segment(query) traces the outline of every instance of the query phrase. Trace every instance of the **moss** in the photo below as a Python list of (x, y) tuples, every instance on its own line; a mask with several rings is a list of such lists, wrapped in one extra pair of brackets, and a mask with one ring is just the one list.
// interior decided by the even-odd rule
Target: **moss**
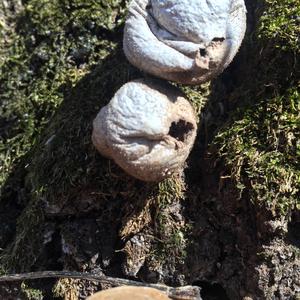
[(199, 86), (185, 86), (181, 85), (179, 86), (181, 89), (185, 94), (190, 102), (191, 102), (198, 117), (198, 123), (200, 120), (201, 112), (207, 103), (209, 99), (211, 90), (211, 83), (209, 82), (203, 84)]
[(300, 128), (300, 94), (298, 77), (299, 63), (295, 54), (299, 51), (299, 27), (295, 16), (299, 16), (299, 5), (294, 1), (284, 1), (268, 0), (265, 4), (264, 12), (256, 32), (253, 43), (247, 46), (253, 49), (252, 53), (259, 53), (260, 56), (248, 57), (242, 84), (231, 94), (230, 99), (233, 103), (239, 103), (240, 108), (232, 114), (230, 119), (213, 141), (214, 146), (227, 167), (239, 190), (254, 203), (269, 210), (275, 215), (285, 216), (299, 204), (300, 194), (300, 154), (299, 150)]
[[(39, 30), (34, 36), (45, 35), (48, 28), (52, 33), (55, 22), (59, 25), (57, 32), (49, 35), (37, 45), (30, 45), (28, 51), (23, 43), (22, 47), (28, 57), (19, 59), (26, 64), (21, 66), (30, 74), (30, 86), (23, 86), (25, 90), (16, 101), (10, 102), (4, 107), (11, 115), (19, 111), (19, 118), (25, 131), (19, 128), (20, 123), (10, 126), (8, 134), (14, 135), (15, 142), (5, 139), (2, 152), (8, 157), (7, 152), (8, 148), (21, 147), (22, 151), (11, 157), (4, 174), (8, 175), (19, 158), (30, 150), (30, 160), (27, 164), (26, 173), (26, 186), (29, 191), (27, 207), (18, 218), (16, 236), (15, 240), (2, 257), (2, 261), (12, 270), (24, 271), (29, 269), (34, 265), (42, 251), (47, 218), (44, 214), (45, 211), (58, 211), (80, 198), (83, 190), (103, 207), (113, 200), (113, 206), (118, 207), (121, 199), (131, 202), (141, 198), (142, 202), (159, 195), (159, 204), (169, 202), (176, 196), (173, 192), (178, 190), (177, 186), (172, 187), (170, 183), (164, 188), (164, 193), (159, 194), (157, 185), (141, 184), (128, 176), (107, 159), (102, 158), (95, 150), (90, 141), (92, 121), (100, 108), (108, 102), (119, 87), (131, 79), (140, 76), (126, 61), (121, 49), (112, 41), (108, 39), (98, 40), (99, 36), (95, 35), (92, 43), (91, 54), (86, 62), (77, 66), (72, 59), (72, 47), (86, 46), (85, 39), (78, 42), (77, 35), (89, 34), (75, 31), (75, 37), (66, 33), (65, 25), (58, 2), (52, 2), (42, 7), (33, 1), (28, 1), (24, 13), (27, 21), (22, 21), (27, 30)], [(28, 71), (33, 65), (38, 65), (36, 72)], [(14, 126), (18, 129), (19, 134), (12, 133)], [(114, 35), (118, 35), (118, 28), (109, 30), (115, 30)], [(148, 195), (140, 191), (149, 189)], [(115, 18), (121, 21), (122, 13)], [(17, 66), (15, 72), (19, 72), (21, 67)], [(27, 119), (24, 119), (23, 113), (27, 113)], [(40, 22), (45, 17), (48, 22)], [(16, 93), (15, 88), (9, 93)], [(28, 104), (21, 105), (22, 100)], [(30, 50), (33, 54), (26, 53)]]
[[(155, 220), (155, 236), (157, 240), (153, 252), (154, 258), (161, 264), (170, 262), (170, 258), (175, 257), (180, 262), (184, 261), (186, 254), (185, 250), (186, 246), (186, 233), (187, 225), (183, 219), (180, 221), (175, 217), (176, 213), (180, 214), (182, 207), (182, 202), (185, 198), (185, 184), (181, 178), (175, 178), (165, 180), (158, 185), (159, 190), (157, 196), (154, 201), (155, 215), (153, 219)], [(171, 206), (175, 207), (173, 212)]]
[(60, 279), (53, 288), (53, 296), (54, 298), (65, 299), (78, 299), (79, 292), (79, 288), (78, 285), (80, 281), (79, 280), (69, 279)]
[(267, 7), (263, 14), (261, 18), (260, 23), (259, 33), (261, 38), (267, 38), (271, 39), (276, 40), (276, 47), (281, 49), (290, 51), (293, 50), (299, 52), (300, 22), (300, 7), (298, 1), (294, 0), (266, 0)]
[[(16, 18), (7, 43), (1, 48), (0, 73), (0, 91), (1, 103), (0, 110), (1, 120), (0, 163), (1, 167), (0, 184), (2, 188), (2, 201), (10, 201), (14, 191), (19, 192), (21, 181), (28, 172), (26, 188), (29, 192), (27, 199), (30, 203), (19, 218), (17, 224), (17, 232), (14, 244), (2, 255), (6, 265), (12, 270), (16, 265), (21, 266), (21, 270), (26, 270), (36, 261), (43, 239), (43, 229), (44, 218), (41, 201), (46, 198), (49, 203), (58, 195), (61, 197), (67, 193), (67, 186), (74, 186), (75, 182), (84, 179), (85, 174), (88, 170), (85, 163), (80, 166), (81, 162), (85, 161), (86, 148), (90, 148), (90, 130), (91, 120), (98, 110), (109, 98), (115, 90), (115, 85), (103, 99), (97, 85), (101, 84), (106, 92), (111, 81), (116, 81), (116, 87), (128, 79), (127, 68), (124, 57), (119, 61), (120, 49), (114, 57), (113, 66), (119, 66), (109, 75), (110, 68), (103, 72), (102, 61), (116, 49), (116, 39), (120, 36), (119, 27), (124, 19), (125, 2), (115, 1), (92, 1), (87, 5), (81, 1), (45, 1), (25, 1), (23, 9)], [(74, 96), (78, 90), (74, 91), (63, 104), (64, 100), (76, 84), (97, 66), (101, 76), (90, 83), (89, 80), (99, 75), (97, 71), (79, 85), (82, 89), (80, 94)], [(31, 156), (36, 157), (34, 161), (28, 160)], [(51, 126), (45, 129), (51, 119)], [(95, 158), (94, 153), (88, 163)], [(116, 74), (121, 70), (124, 75)], [(19, 167), (22, 172), (15, 172)], [(81, 107), (78, 103), (84, 103)], [(90, 93), (84, 94), (91, 89)]]
[[(11, 270), (26, 271), (33, 266), (42, 252), (47, 218), (44, 211), (58, 211), (80, 198), (83, 191), (104, 207), (110, 202), (115, 201), (114, 207), (120, 206), (120, 199), (130, 202), (140, 198), (142, 203), (155, 198), (158, 212), (168, 203), (179, 197), (178, 182), (173, 186), (167, 181), (159, 186), (154, 185), (141, 184), (128, 176), (115, 165), (98, 154), (93, 147), (90, 140), (92, 121), (100, 108), (108, 102), (119, 87), (131, 79), (141, 75), (128, 64), (118, 44), (122, 36), (121, 26), (124, 20), (126, 1), (91, 1), (87, 4), (83, 1), (42, 1), (30, 0), (24, 2), (24, 8), (18, 17), (10, 46), (7, 50), (1, 68), (2, 122), (7, 125), (1, 132), (3, 137), (0, 147), (0, 157), (4, 166), (0, 183), (5, 187), (3, 197), (8, 200), (12, 190), (18, 189), (15, 177), (25, 178), (25, 186), (28, 191), (26, 208), (18, 218), (15, 240), (2, 256), (3, 263)], [(207, 88), (184, 88), (198, 111), (204, 104), (204, 96), (199, 92)], [(166, 243), (168, 249), (178, 242), (178, 231), (163, 237), (171, 242)], [(14, 168), (22, 163), (27, 168), (17, 176)], [(161, 214), (158, 228), (162, 228), (166, 222)], [(11, 174), (14, 180), (6, 181)], [(162, 230), (156, 233), (162, 237)], [(141, 190), (150, 190), (144, 194)]]
[(120, 6), (120, 1), (93, 1), (86, 5), (80, 2), (56, 1), (26, 1), (23, 9), (19, 14), (15, 26), (15, 31), (10, 31), (10, 37), (0, 50), (1, 55), (0, 64), (0, 84), (1, 90), (0, 95), (2, 103), (0, 107), (1, 125), (0, 157), (2, 169), (0, 180), (0, 187), (4, 183), (8, 175), (18, 161), (35, 143), (37, 138), (62, 101), (65, 91), (76, 84), (89, 70), (115, 48), (114, 38), (109, 37), (111, 30), (116, 29), (123, 20), (124, 4)]
[(14, 242), (1, 256), (1, 262), (3, 266), (8, 272), (12, 272), (12, 270), (15, 270), (16, 266), (20, 266), (17, 271), (23, 272), (29, 270), (27, 266), (32, 266), (36, 261), (38, 257), (41, 250), (41, 245), (43, 245), (44, 239), (44, 235), (46, 232), (44, 225), (45, 225), (45, 220), (43, 210), (39, 207), (39, 203), (34, 203), (27, 208), (18, 219), (16, 235)]
[(24, 295), (26, 300), (41, 300), (45, 297), (43, 297), (43, 293), (39, 290), (28, 287), (24, 282), (21, 285), (21, 290)]
[(277, 96), (271, 99), (265, 99), (258, 103), (254, 106), (243, 111), (242, 116), (236, 120), (225, 130), (219, 134), (215, 141), (222, 146), (220, 152), (226, 163), (231, 169), (231, 174), (237, 183), (240, 190), (246, 192), (252, 201), (257, 204), (267, 206), (272, 212), (285, 215), (299, 203), (300, 181), (300, 146), (299, 142), (300, 136), (300, 119), (299, 108), (300, 110), (299, 92), (294, 87), (287, 90), (285, 95)]
[(3, 266), (0, 266), (0, 276), (4, 276), (6, 273), (7, 275), (7, 273)]

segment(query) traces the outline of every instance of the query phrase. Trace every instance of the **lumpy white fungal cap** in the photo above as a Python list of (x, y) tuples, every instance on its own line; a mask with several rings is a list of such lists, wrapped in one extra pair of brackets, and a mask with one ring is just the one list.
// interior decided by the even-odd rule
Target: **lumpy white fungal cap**
[(188, 84), (196, 84), (204, 82), (218, 75), (230, 63), (240, 47), (246, 28), (246, 10), (243, 0), (195, 0), (191, 1), (185, 0), (133, 0), (130, 5), (124, 32), (124, 53), (132, 64), (145, 71), (162, 78)]
[(177, 0), (179, 1), (171, 0), (151, 0), (152, 10), (154, 17), (160, 25), (180, 38), (188, 40), (198, 44), (207, 44), (215, 38), (226, 38), (226, 28), (232, 0)]
[(192, 146), (196, 135), (196, 120), (194, 112), (190, 104), (182, 95), (179, 91), (165, 83), (164, 86), (156, 82), (146, 82), (142, 80), (126, 83), (115, 95), (108, 105), (102, 109), (94, 121), (93, 140), (95, 146), (102, 154), (115, 160), (115, 162), (131, 175), (145, 181), (159, 181), (182, 168)]

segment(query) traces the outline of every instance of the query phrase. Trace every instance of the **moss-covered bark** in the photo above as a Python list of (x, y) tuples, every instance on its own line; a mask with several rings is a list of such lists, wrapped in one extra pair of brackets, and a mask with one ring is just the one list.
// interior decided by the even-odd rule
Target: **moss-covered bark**
[[(121, 50), (122, 31), (127, 1), (48, 1), (24, 0), (22, 4), (0, 0), (0, 100), (0, 134), (1, 188), (0, 224), (0, 265), (4, 272), (23, 272), (32, 270), (63, 269), (104, 272), (111, 275), (133, 277), (152, 282), (160, 281), (175, 285), (197, 283), (209, 291), (208, 285), (220, 284), (229, 299), (242, 299), (247, 296), (256, 299), (279, 299), (296, 298), (299, 291), (299, 229), (300, 151), (299, 42), (299, 6), (295, 0), (255, 2), (248, 1), (248, 31), (243, 47), (232, 65), (216, 80), (200, 87), (182, 87), (199, 114), (199, 134), (184, 174), (157, 184), (146, 184), (129, 177), (112, 162), (100, 156), (91, 144), (91, 123), (100, 108), (107, 103), (120, 86), (131, 79), (146, 76), (128, 64)], [(56, 283), (54, 295), (62, 297), (71, 291), (75, 295), (88, 293), (99, 287), (86, 283), (63, 281)], [(34, 283), (47, 294), (53, 282)], [(28, 297), (29, 286), (23, 285), (22, 297)], [(0, 291), (4, 296), (7, 287), (3, 287)]]

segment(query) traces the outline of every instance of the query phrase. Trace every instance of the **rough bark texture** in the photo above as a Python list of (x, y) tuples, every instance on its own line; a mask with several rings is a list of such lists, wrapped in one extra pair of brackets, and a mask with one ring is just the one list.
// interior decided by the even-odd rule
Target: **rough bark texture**
[[(3, 273), (55, 270), (89, 271), (106, 275), (174, 285), (196, 284), (202, 286), (202, 299), (299, 299), (299, 246), (300, 135), (299, 62), (299, 7), (296, 0), (247, 1), (248, 23), (246, 38), (237, 57), (229, 68), (214, 81), (203, 86), (190, 88), (179, 86), (187, 95), (199, 116), (198, 135), (183, 178), (172, 178), (157, 184), (142, 183), (125, 174), (114, 163), (99, 155), (91, 143), (92, 121), (98, 112), (124, 83), (146, 75), (133, 68), (125, 59), (121, 45), (125, 12), (128, 3), (124, 1), (108, 1), (26, 0), (20, 5), (0, 0), (0, 126), (1, 191), (0, 214), (0, 266)], [(92, 292), (106, 287), (93, 282), (67, 279), (55, 280), (44, 280), (0, 285), (0, 299), (83, 299)]]

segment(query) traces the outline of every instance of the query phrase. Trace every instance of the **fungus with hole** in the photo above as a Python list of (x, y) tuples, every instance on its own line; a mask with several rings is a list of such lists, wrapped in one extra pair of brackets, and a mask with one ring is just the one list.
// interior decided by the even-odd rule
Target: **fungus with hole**
[(181, 170), (182, 169), (192, 147), (196, 136), (196, 117), (193, 108), (178, 89), (166, 83), (155, 80), (149, 81), (141, 80), (137, 80), (125, 84), (118, 90), (108, 105), (102, 108), (94, 121), (92, 139), (95, 146), (102, 155), (112, 159), (129, 174), (143, 181), (159, 181)]
[(113, 288), (99, 292), (87, 298), (87, 300), (169, 300), (170, 298), (166, 296), (163, 292), (158, 291), (157, 289), (145, 287), (126, 286), (122, 286), (122, 287)]
[(125, 54), (130, 62), (137, 67), (156, 76), (169, 80), (187, 84), (197, 84), (207, 81), (216, 76), (226, 68), (232, 60), (240, 47), (246, 28), (246, 9), (243, 0), (156, 0), (133, 0), (130, 5), (125, 27), (123, 46)]

